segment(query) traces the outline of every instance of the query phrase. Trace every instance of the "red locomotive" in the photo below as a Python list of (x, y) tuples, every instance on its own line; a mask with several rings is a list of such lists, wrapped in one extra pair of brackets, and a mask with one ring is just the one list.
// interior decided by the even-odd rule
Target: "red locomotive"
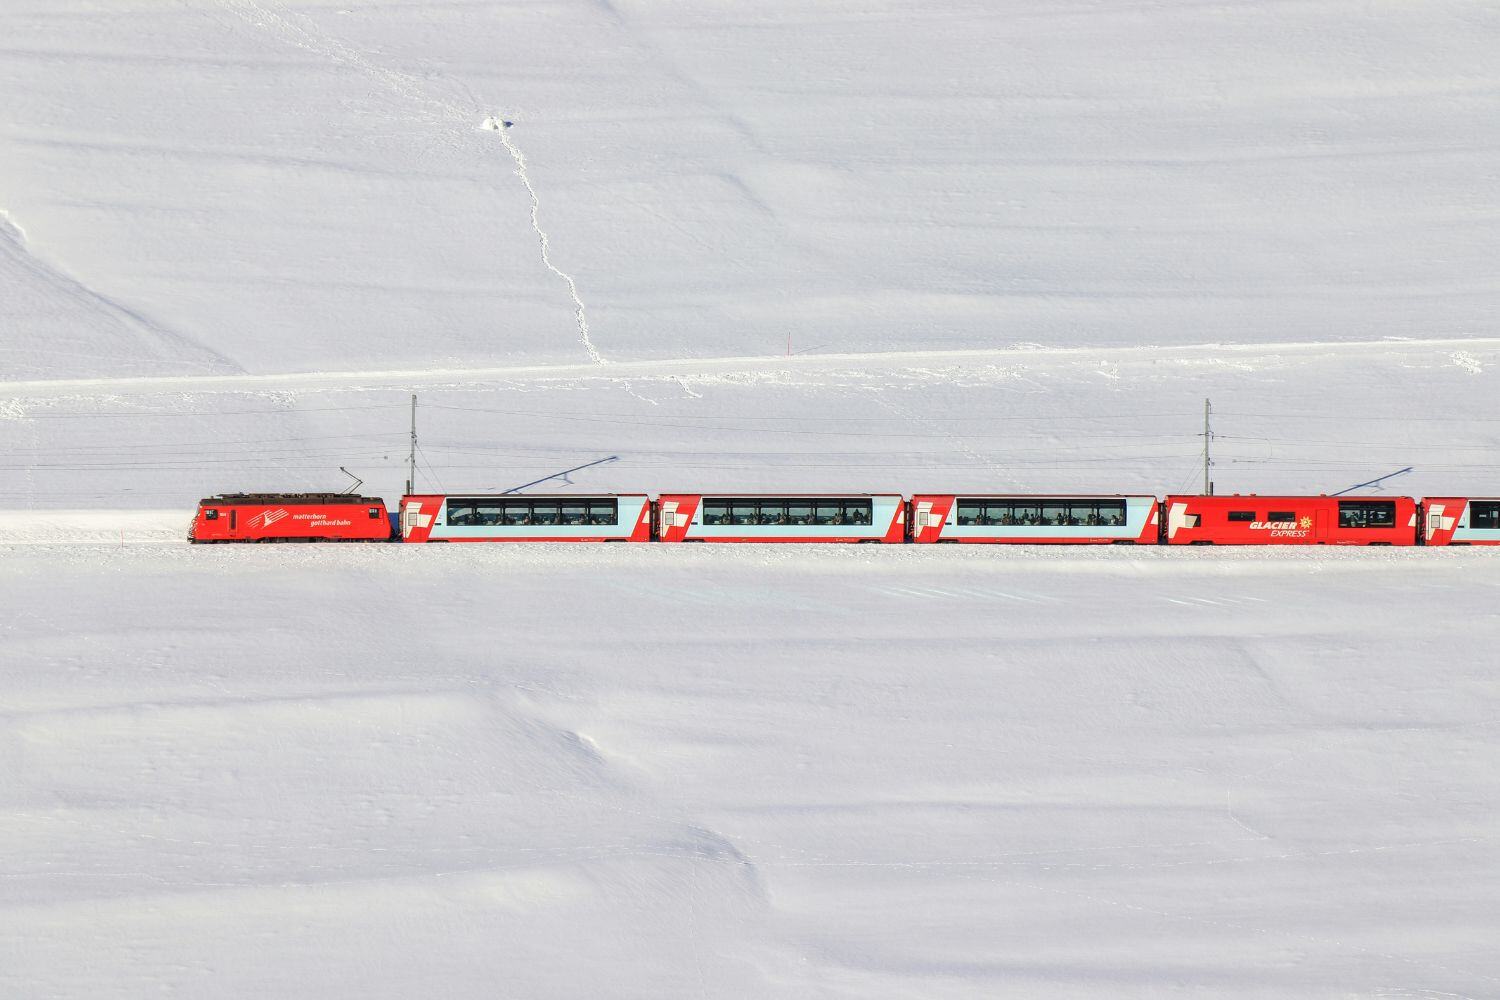
[(303, 493), (278, 494), (226, 494), (201, 500), (189, 534), (191, 543), (247, 542), (388, 541), (392, 536), (392, 526), (383, 500), (351, 494)]
[(1276, 545), (1416, 545), (1418, 506), (1414, 498), (1355, 496), (1267, 496), (1265, 495), (1192, 496), (1170, 495), (1163, 502), (1166, 545), (1247, 544)]

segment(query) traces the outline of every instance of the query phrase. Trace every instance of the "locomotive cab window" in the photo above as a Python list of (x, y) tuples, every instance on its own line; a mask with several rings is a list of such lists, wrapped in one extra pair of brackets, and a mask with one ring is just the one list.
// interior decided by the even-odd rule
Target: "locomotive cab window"
[(375, 507), (371, 507), (367, 509), (367, 515), (369, 519), (380, 519), (380, 509)]
[(216, 520), (218, 517), (218, 513), (217, 509), (207, 509), (204, 513), (205, 520)]
[(1488, 501), (1478, 502), (1470, 501), (1470, 527), (1478, 529), (1500, 529), (1500, 501)]
[(1391, 528), (1395, 526), (1395, 501), (1339, 501), (1339, 528)]

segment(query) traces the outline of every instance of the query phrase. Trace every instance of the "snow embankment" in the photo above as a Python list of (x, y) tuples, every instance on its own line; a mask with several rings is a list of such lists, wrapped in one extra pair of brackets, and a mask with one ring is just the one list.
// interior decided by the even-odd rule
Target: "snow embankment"
[(191, 513), (181, 509), (107, 510), (56, 510), (44, 511), (0, 510), (0, 544), (118, 543), (130, 544), (186, 542)]

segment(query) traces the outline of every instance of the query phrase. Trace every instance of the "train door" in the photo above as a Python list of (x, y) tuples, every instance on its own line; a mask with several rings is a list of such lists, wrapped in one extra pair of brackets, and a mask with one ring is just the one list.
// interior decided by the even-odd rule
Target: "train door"
[(1326, 542), (1328, 538), (1328, 512), (1326, 508), (1320, 507), (1315, 512), (1315, 524), (1314, 541), (1320, 543)]
[(237, 526), (237, 509), (231, 507), (229, 513), (229, 524), (231, 536), (232, 538)]

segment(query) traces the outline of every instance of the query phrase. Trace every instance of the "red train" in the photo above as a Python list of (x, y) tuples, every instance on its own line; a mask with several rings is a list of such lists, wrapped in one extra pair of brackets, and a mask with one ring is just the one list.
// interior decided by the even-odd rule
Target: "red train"
[(1418, 545), (1418, 502), (1408, 497), (1325, 497), (1240, 495), (1207, 497), (1169, 495), (1164, 502), (1165, 544), (1384, 545)]
[(786, 542), (899, 543), (906, 541), (906, 502), (900, 494), (852, 495), (810, 495), (664, 494), (657, 500), (657, 538), (661, 542)]
[(650, 498), (643, 494), (615, 495), (419, 495), (402, 497), (400, 520), (401, 540), (409, 542), (624, 541), (644, 542), (651, 540), (653, 507)]
[(968, 544), (1287, 545), (1500, 545), (1500, 498), (1345, 496), (1190, 496), (967, 494), (831, 494), (669, 493), (654, 498), (645, 494), (431, 494), (403, 496), (394, 526), (383, 500), (350, 494), (228, 494), (201, 500), (188, 539), (193, 542), (384, 541), (423, 542), (785, 542)]
[(383, 500), (350, 494), (226, 494), (201, 500), (188, 539), (194, 543), (247, 542), (388, 541), (392, 536), (392, 526)]

